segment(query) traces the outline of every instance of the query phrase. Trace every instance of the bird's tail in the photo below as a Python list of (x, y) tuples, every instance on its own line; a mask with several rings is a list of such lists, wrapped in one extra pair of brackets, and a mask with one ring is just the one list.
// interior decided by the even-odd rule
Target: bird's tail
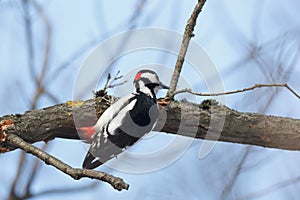
[(86, 169), (93, 169), (103, 164), (103, 163), (98, 160), (94, 160), (97, 159), (89, 152), (88, 152), (84, 160), (82, 167)]

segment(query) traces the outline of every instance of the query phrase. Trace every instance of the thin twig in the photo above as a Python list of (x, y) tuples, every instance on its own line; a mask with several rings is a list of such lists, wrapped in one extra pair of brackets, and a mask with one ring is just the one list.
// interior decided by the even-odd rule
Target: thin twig
[(48, 195), (52, 195), (54, 194), (56, 195), (61, 194), (72, 193), (74, 196), (74, 193), (78, 192), (82, 192), (86, 190), (90, 190), (95, 188), (98, 184), (97, 183), (99, 182), (94, 182), (94, 183), (82, 186), (75, 187), (59, 188), (46, 190), (32, 194), (31, 193), (27, 193), (22, 199), (29, 199), (33, 197), (35, 198)]
[(112, 80), (110, 82), (111, 77), (110, 73), (108, 74), (107, 81), (104, 88), (102, 89), (106, 92), (107, 89), (116, 87), (117, 86), (121, 85), (127, 82), (127, 80), (123, 81), (121, 81), (123, 82), (112, 84), (116, 81), (124, 77), (122, 76), (124, 75), (118, 75), (120, 74), (120, 70), (118, 70), (116, 74)]
[(38, 100), (40, 96), (44, 93), (45, 89), (42, 83), (44, 81), (46, 73), (48, 69), (49, 65), (49, 57), (51, 46), (52, 31), (51, 27), (50, 22), (42, 7), (36, 2), (35, 1), (31, 1), (34, 7), (38, 12), (40, 16), (43, 21), (46, 28), (46, 43), (44, 55), (43, 60), (42, 69), (39, 76), (35, 81), (37, 89), (36, 90), (31, 106), (34, 107), (35, 107)]
[[(22, 3), (25, 14), (24, 16), (26, 33), (25, 34), (27, 40), (28, 54), (28, 62), (30, 74), (37, 87), (34, 97), (31, 103), (31, 109), (33, 109), (36, 107), (36, 103), (42, 93), (41, 87), (38, 83), (38, 79), (34, 68), (34, 63), (35, 53), (33, 49), (34, 44), (32, 38), (32, 23), (31, 17), (29, 13), (29, 3), (33, 3), (27, 0), (23, 0)], [(11, 186), (9, 197), (9, 199), (16, 199), (17, 197), (15, 192), (17, 185), (18, 181), (20, 180), (21, 174), (24, 169), (25, 162), (26, 158), (26, 156), (25, 152), (22, 152), (20, 156), (19, 164), (18, 166), (17, 173)], [(40, 13), (41, 15), (41, 10)]]
[(108, 72), (106, 83), (103, 90), (104, 90), (104, 92), (107, 87), (111, 78), (111, 74), (109, 73)]
[(147, 2), (147, 0), (140, 0), (142, 1), (137, 1), (137, 3), (134, 11), (128, 22), (128, 23), (130, 26), (129, 25), (129, 29), (133, 29), (137, 26), (137, 22), (136, 22), (139, 17), (143, 12), (142, 12)]
[(10, 193), (8, 197), (8, 199), (15, 199), (17, 197), (16, 192), (16, 188), (22, 173), (25, 162), (26, 157), (26, 153), (25, 152), (21, 152), (20, 159), (19, 157), (19, 162), (17, 172), (10, 189)]
[(113, 84), (112, 84), (107, 88), (112, 88), (122, 85), (128, 81), (126, 80), (119, 83)]
[(101, 180), (110, 184), (111, 186), (120, 191), (120, 190), (124, 189), (128, 190), (129, 186), (128, 184), (124, 182), (121, 178), (115, 177), (106, 173), (87, 169), (72, 168), (72, 167), (66, 164), (60, 160), (36, 147), (26, 142), (21, 138), (16, 135), (12, 134), (8, 134), (6, 139), (7, 139), (8, 144), (16, 147), (20, 148), (26, 152), (31, 154), (39, 158), (45, 162), (45, 163), (53, 166), (59, 170), (72, 177), (73, 179), (78, 180), (84, 177)]
[(241, 175), (241, 171), (245, 162), (246, 161), (251, 150), (251, 146), (247, 146), (245, 149), (245, 151), (241, 159), (238, 163), (232, 177), (231, 177), (229, 181), (225, 186), (223, 189), (221, 196), (221, 199), (226, 199), (227, 196), (226, 195), (230, 194), (234, 186), (235, 183), (236, 185), (237, 178)]
[(276, 183), (268, 187), (256, 192), (237, 198), (238, 200), (242, 200), (257, 199), (260, 197), (264, 196), (276, 191), (277, 190), (287, 187), (291, 185), (295, 185), (300, 182), (300, 176), (296, 176), (296, 177), (286, 180)]
[(26, 41), (27, 43), (28, 65), (30, 73), (31, 76), (34, 81), (37, 81), (37, 79), (34, 64), (34, 50), (33, 45), (34, 47), (33, 41), (32, 26), (32, 22), (31, 17), (29, 13), (29, 4), (28, 0), (23, 0), (22, 3), (23, 8), (24, 12), (25, 30)]
[(284, 87), (286, 88), (293, 94), (298, 98), (300, 99), (300, 95), (295, 92), (288, 84), (255, 84), (254, 86), (242, 89), (232, 91), (216, 93), (203, 93), (195, 92), (190, 89), (185, 88), (187, 89), (178, 90), (174, 92), (174, 95), (182, 93), (189, 93), (194, 95), (203, 96), (217, 96), (233, 94), (239, 93), (256, 89), (256, 88), (269, 87)]
[(112, 88), (122, 85), (128, 81), (126, 80), (125, 80), (121, 82), (113, 84), (116, 81), (124, 77), (122, 76), (124, 75), (119, 75), (120, 73), (119, 69), (116, 74), (112, 80), (111, 79), (111, 75), (109, 72), (108, 74), (106, 82), (104, 87), (102, 87), (104, 88), (99, 90), (95, 92), (94, 91), (94, 96), (97, 97), (102, 97), (107, 94), (107, 90), (111, 88)]
[[(60, 77), (59, 75), (62, 74), (63, 71), (68, 69), (74, 61), (78, 59), (79, 57), (83, 55), (89, 50), (97, 44), (104, 39), (108, 39), (106, 38), (109, 37), (110, 33), (108, 32), (99, 37), (97, 37), (89, 41), (83, 45), (70, 56), (66, 60), (66, 61), (59, 65), (55, 71), (51, 74), (45, 82), (46, 84), (50, 84), (56, 81), (53, 81)], [(111, 30), (111, 32), (118, 32), (119, 28), (125, 26), (129, 26), (128, 30), (134, 29), (136, 26), (136, 19), (138, 19), (143, 12), (141, 12), (144, 7), (146, 3), (146, 0), (142, 0), (144, 1), (138, 2), (135, 10), (130, 18), (121, 24), (116, 27), (115, 29)], [(125, 40), (119, 48), (121, 53), (123, 47), (126, 42)]]
[[(26, 197), (29, 193), (30, 195), (30, 191), (32, 184), (34, 181), (38, 173), (37, 173), (40, 168), (40, 163), (41, 165), (40, 159), (36, 158), (32, 167), (33, 168), (29, 170), (28, 174), (30, 174), (29, 177), (29, 179), (26, 186)], [(44, 143), (41, 149), (43, 151), (45, 151), (48, 146), (48, 143)]]
[(190, 17), (187, 22), (181, 46), (177, 59), (175, 66), (175, 68), (169, 86), (170, 88), (167, 93), (167, 97), (171, 99), (173, 99), (174, 95), (174, 92), (176, 89), (179, 78), (182, 68), (184, 61), (185, 56), (189, 45), (190, 40), (194, 35), (193, 33), (197, 18), (203, 7), (206, 1), (207, 0), (199, 0), (194, 9), (191, 16)]

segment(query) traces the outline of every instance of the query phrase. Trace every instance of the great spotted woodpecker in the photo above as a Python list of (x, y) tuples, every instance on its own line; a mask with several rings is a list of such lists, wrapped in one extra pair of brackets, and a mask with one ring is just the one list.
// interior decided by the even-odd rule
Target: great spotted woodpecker
[(151, 131), (156, 122), (158, 115), (158, 109), (156, 95), (159, 89), (167, 89), (169, 88), (160, 81), (158, 76), (154, 71), (148, 70), (141, 70), (136, 75), (133, 82), (135, 89), (133, 93), (123, 97), (109, 107), (101, 116), (95, 125), (90, 128), (83, 128), (79, 130), (87, 135), (92, 135), (92, 140), (90, 148), (83, 162), (83, 168), (92, 169), (97, 167), (109, 160), (115, 157), (127, 148), (132, 145), (147, 133)]

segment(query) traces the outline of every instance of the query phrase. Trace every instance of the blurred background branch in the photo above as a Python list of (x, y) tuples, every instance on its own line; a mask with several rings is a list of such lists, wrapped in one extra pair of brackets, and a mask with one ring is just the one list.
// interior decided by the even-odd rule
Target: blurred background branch
[[(103, 1), (102, 0), (65, 2), (60, 1), (0, 0), (0, 23), (1, 27), (0, 64), (1, 73), (0, 98), (0, 114), (21, 113), (32, 108), (38, 109), (72, 99), (73, 84), (81, 62), (90, 49), (114, 34), (134, 28), (157, 27), (171, 29), (181, 33), (196, 2), (174, 0), (165, 2), (136, 0), (132, 1)], [(19, 158), (20, 150), (0, 155), (2, 169), (0, 199), (7, 199), (11, 193), (15, 193), (15, 199), (24, 197), (29, 186), (37, 199), (51, 199), (57, 197), (67, 199), (93, 199), (100, 196), (104, 199), (120, 198), (139, 199), (146, 195), (150, 198), (179, 199), (220, 199), (224, 188), (223, 196), (228, 199), (297, 199), (299, 195), (299, 152), (274, 150), (253, 146), (244, 160), (246, 146), (219, 142), (209, 156), (199, 161), (196, 156), (203, 141), (195, 140), (182, 157), (169, 167), (150, 173), (140, 175), (118, 172), (104, 167), (100, 169), (124, 178), (133, 185), (134, 190), (125, 193), (117, 194), (106, 184), (93, 186), (83, 180), (75, 183), (71, 182), (59, 173), (40, 165), (32, 181), (30, 181), (36, 165), (36, 160), (26, 156)], [(215, 63), (223, 79), (225, 91), (232, 91), (238, 88), (245, 88), (254, 83), (287, 83), (295, 92), (299, 91), (299, 35), (300, 29), (298, 9), (300, 5), (298, 1), (274, 2), (263, 0), (239, 1), (206, 1), (205, 9), (194, 31), (195, 35), (193, 39), (202, 45)], [(288, 117), (300, 118), (299, 98), (291, 98), (289, 91), (278, 88), (264, 88), (226, 97), (226, 105), (236, 110)], [(45, 150), (74, 166), (79, 166), (87, 149), (75, 142), (56, 140)], [(152, 52), (147, 51), (141, 56), (135, 56), (132, 60), (124, 62), (118, 60), (118, 67), (124, 75), (129, 68), (140, 65), (136, 60), (156, 62), (168, 66), (174, 66), (175, 56), (161, 52), (152, 60)], [(172, 141), (172, 135), (154, 136), (151, 144), (164, 145), (163, 140)], [(190, 89), (204, 93), (210, 93), (198, 80)], [(185, 62), (181, 75), (188, 78), (191, 74), (189, 63)], [(174, 192), (174, 185), (165, 183), (175, 183), (182, 189)], [(57, 194), (44, 192), (57, 189)], [(63, 193), (64, 187), (67, 191), (72, 188), (78, 189)], [(112, 51), (113, 47), (107, 49), (109, 56)], [(171, 175), (179, 171), (185, 171), (181, 174)], [(46, 58), (47, 38), (49, 44)], [(45, 16), (50, 26), (45, 25)], [(44, 77), (40, 77), (44, 68)], [(47, 30), (51, 31), (49, 39)], [(36, 80), (41, 80), (39, 86)], [(47, 180), (42, 176), (47, 174)], [(179, 83), (178, 88), (183, 88)]]

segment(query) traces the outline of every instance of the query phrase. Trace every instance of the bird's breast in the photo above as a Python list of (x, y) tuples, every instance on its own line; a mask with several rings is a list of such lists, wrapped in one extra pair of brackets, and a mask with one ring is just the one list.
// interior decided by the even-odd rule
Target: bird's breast
[(137, 98), (136, 104), (130, 112), (130, 116), (133, 122), (137, 125), (143, 127), (151, 125), (149, 126), (151, 126), (156, 122), (158, 115), (158, 110), (156, 100), (147, 95), (145, 95), (141, 93)]

